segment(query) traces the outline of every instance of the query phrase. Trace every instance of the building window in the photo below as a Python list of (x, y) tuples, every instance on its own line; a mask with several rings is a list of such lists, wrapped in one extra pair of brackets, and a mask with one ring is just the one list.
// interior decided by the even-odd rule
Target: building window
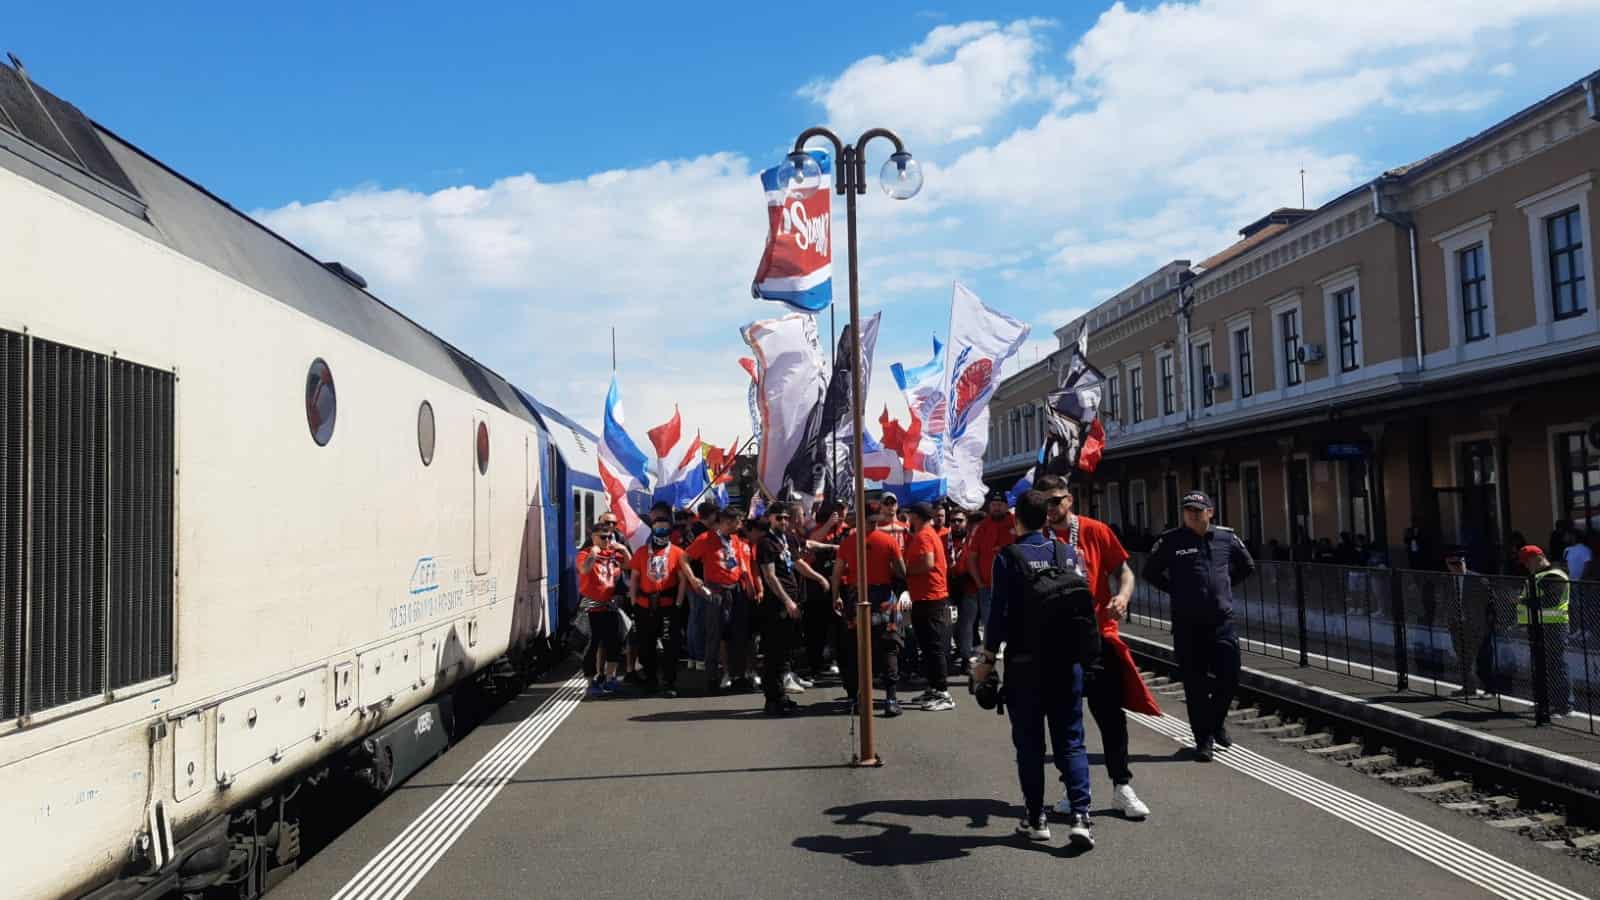
[(1169, 353), (1158, 357), (1158, 367), (1161, 410), (1162, 416), (1171, 415), (1175, 412), (1175, 408), (1173, 358)]
[(1166, 524), (1167, 528), (1176, 528), (1179, 523), (1179, 500), (1178, 477), (1176, 473), (1167, 473), (1164, 478), (1164, 493)]
[(1359, 345), (1359, 311), (1354, 288), (1346, 288), (1337, 292), (1334, 296), (1340, 357), (1340, 372), (1348, 372), (1356, 370), (1360, 366)]
[(1487, 278), (1484, 266), (1484, 246), (1480, 243), (1459, 251), (1457, 255), (1462, 323), (1465, 343), (1486, 339), (1490, 336), (1488, 325), (1488, 303), (1485, 291)]
[(1560, 320), (1578, 316), (1586, 311), (1586, 277), (1580, 252), (1583, 247), (1580, 212), (1576, 206), (1545, 219), (1551, 293), (1554, 318)]
[(1196, 349), (1196, 363), (1199, 369), (1199, 376), (1197, 380), (1200, 393), (1201, 407), (1210, 409), (1214, 403), (1213, 368), (1212, 351), (1211, 344), (1207, 342), (1199, 345)]
[(1132, 527), (1140, 531), (1148, 530), (1149, 524), (1147, 505), (1147, 496), (1145, 482), (1141, 480), (1137, 480), (1130, 483), (1129, 490), (1129, 509)]
[(1285, 384), (1289, 386), (1297, 386), (1303, 382), (1303, 368), (1298, 356), (1301, 344), (1300, 325), (1300, 312), (1297, 308), (1279, 313), (1279, 320), (1283, 353)]
[(1129, 369), (1129, 376), (1131, 421), (1136, 424), (1143, 421), (1144, 415), (1144, 408), (1142, 390), (1142, 367), (1134, 366)]
[(425, 466), (430, 465), (433, 459), (435, 450), (436, 434), (434, 411), (429, 402), (424, 400), (419, 407), (417, 423), (417, 435), (418, 447), (421, 460)]
[(1108, 380), (1106, 412), (1112, 420), (1118, 420), (1120, 412), (1120, 388), (1121, 378), (1120, 373), (1113, 373)]
[(334, 384), (330, 369), (323, 359), (317, 357), (311, 364), (306, 378), (305, 405), (308, 427), (315, 443), (324, 447), (331, 439), (335, 424), (337, 405)]
[(1559, 486), (1561, 504), (1557, 517), (1566, 519), (1582, 530), (1590, 531), (1600, 526), (1600, 454), (1589, 449), (1586, 431), (1571, 431), (1558, 434), (1556, 438), (1557, 464), (1560, 475)]
[(1252, 465), (1241, 469), (1245, 506), (1245, 522), (1248, 540), (1258, 543), (1261, 541), (1263, 526), (1260, 470), (1259, 466)]
[(1251, 344), (1251, 329), (1247, 326), (1233, 332), (1235, 355), (1235, 364), (1237, 379), (1237, 396), (1242, 399), (1253, 395), (1253, 356)]

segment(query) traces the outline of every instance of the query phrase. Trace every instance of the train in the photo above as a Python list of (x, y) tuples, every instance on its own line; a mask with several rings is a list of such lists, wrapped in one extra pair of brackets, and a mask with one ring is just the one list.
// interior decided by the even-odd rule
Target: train
[(0, 68), (0, 729), (0, 833), (6, 836), (4, 895), (17, 898), (256, 897), (294, 871), (302, 847), (295, 793), (336, 770), (385, 791), (447, 748), (455, 698), (467, 687), (526, 676), (576, 602), (572, 556), (607, 501), (595, 469), (595, 435), (379, 299), (350, 265), (318, 259), (115, 134), (33, 80), (15, 59)]

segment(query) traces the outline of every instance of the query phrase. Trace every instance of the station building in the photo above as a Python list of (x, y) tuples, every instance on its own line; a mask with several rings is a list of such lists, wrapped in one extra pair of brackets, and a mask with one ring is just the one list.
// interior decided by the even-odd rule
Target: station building
[(1596, 308), (1594, 247), (1600, 239), (1600, 115), (1597, 73), (1451, 147), (1357, 186), (1315, 210), (1279, 209), (1240, 230), (1240, 241), (1199, 263), (1174, 260), (1056, 331), (1060, 349), (1001, 383), (993, 400), (986, 480), (1007, 488), (1031, 465), (1044, 433), (1043, 407), (1080, 327), (1088, 325), (1090, 359), (1110, 380), (1105, 402), (1108, 447), (1099, 471), (1081, 481), (1080, 508), (1120, 526), (1132, 542), (1178, 523), (1178, 497), (1196, 486), (1216, 498), (1218, 520), (1237, 529), (1260, 552), (1306, 552), (1319, 540), (1363, 534), (1396, 565), (1408, 565), (1404, 533), (1415, 526), (1432, 547), (1467, 543), (1483, 569), (1501, 568), (1514, 535), (1542, 545), (1559, 519), (1600, 528), (1600, 312)]

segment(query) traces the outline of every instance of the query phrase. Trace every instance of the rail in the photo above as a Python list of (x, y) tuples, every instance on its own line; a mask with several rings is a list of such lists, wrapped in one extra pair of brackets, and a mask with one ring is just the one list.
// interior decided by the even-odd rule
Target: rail
[[(1466, 574), (1297, 562), (1258, 561), (1256, 572), (1234, 588), (1234, 620), (1243, 651), (1295, 660), (1302, 666), (1324, 668), (1415, 693), (1429, 694), (1529, 718), (1536, 724), (1600, 733), (1600, 582), (1571, 581), (1566, 623), (1550, 608), (1541, 617), (1534, 601), (1548, 609), (1558, 602), (1560, 589), (1550, 578), (1537, 583), (1531, 577)], [(1132, 623), (1171, 631), (1171, 598), (1140, 578), (1128, 613)], [(1135, 553), (1130, 564), (1141, 575), (1146, 554)]]

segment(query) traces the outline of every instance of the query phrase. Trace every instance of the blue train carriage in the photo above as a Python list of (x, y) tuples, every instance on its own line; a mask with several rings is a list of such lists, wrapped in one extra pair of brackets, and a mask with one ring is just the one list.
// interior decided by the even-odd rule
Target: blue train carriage
[(546, 513), (546, 542), (551, 586), (555, 588), (550, 599), (548, 620), (556, 631), (570, 619), (579, 602), (576, 567), (576, 555), (593, 525), (607, 508), (608, 500), (599, 477), (597, 448), (598, 436), (568, 416), (518, 388), (518, 395), (540, 422), (552, 446), (547, 461), (546, 485), (552, 499)]

